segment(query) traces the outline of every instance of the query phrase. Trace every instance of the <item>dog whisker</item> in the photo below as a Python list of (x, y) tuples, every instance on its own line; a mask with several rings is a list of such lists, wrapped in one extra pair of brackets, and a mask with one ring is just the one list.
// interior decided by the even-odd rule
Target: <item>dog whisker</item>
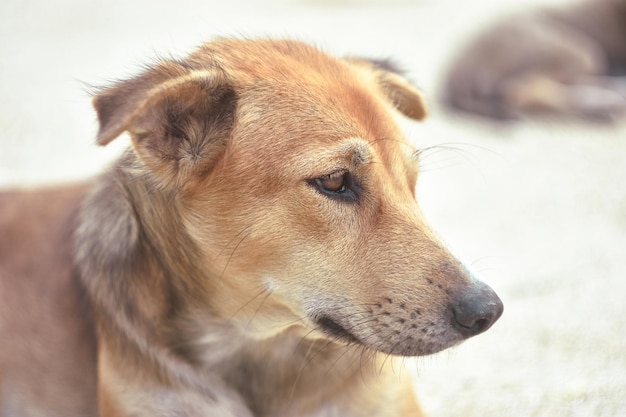
[(294, 325), (298, 323), (305, 323), (303, 319), (301, 318), (297, 318), (295, 319), (290, 321), (279, 323), (275, 326), (268, 327), (271, 329), (280, 329)]
[(230, 247), (231, 243), (245, 232), (252, 226), (250, 225), (241, 230), (231, 238), (228, 242), (221, 250), (216, 257), (216, 259), (220, 257), (224, 252), (226, 249)]
[[(446, 163), (442, 166), (437, 166), (433, 167), (426, 164), (427, 160), (440, 153), (454, 153), (463, 159), (467, 163), (468, 163), (479, 172), (482, 172), (480, 165), (477, 161), (475, 155), (468, 149), (463, 148), (471, 148), (471, 150), (477, 150), (488, 153), (491, 155), (504, 159), (502, 155), (493, 150), (483, 146), (473, 144), (458, 142), (449, 142), (421, 148), (414, 151), (412, 157), (419, 162), (422, 171), (431, 171), (438, 169), (447, 168), (458, 164), (459, 163), (452, 164)], [(437, 163), (442, 164), (441, 159)]]
[(359, 369), (361, 378), (364, 384), (366, 384), (368, 379), (363, 371), (364, 366), (363, 364), (364, 362), (368, 365), (372, 367), (372, 372), (374, 369), (373, 361), (371, 360), (376, 354), (376, 352), (370, 349), (363, 345), (359, 357)]
[(240, 312), (250, 304), (256, 299), (264, 293), (268, 291), (266, 288), (263, 288), (255, 295), (249, 300), (236, 310), (230, 317), (230, 319), (232, 319)]
[(320, 354), (330, 346), (336, 342), (332, 339), (329, 339), (320, 349), (316, 351), (310, 356), (309, 356), (317, 340), (313, 340), (308, 348), (303, 360), (305, 361), (299, 370), (295, 380), (292, 386), (290, 397), (291, 399), (295, 393), (297, 385), (302, 377), (304, 371), (311, 362)]
[(308, 337), (311, 334), (317, 330), (315, 329), (311, 329), (303, 336), (301, 338), (297, 345), (295, 347), (293, 351), (293, 356), (295, 356), (302, 345), (305, 341), (309, 340)]
[[(385, 353), (385, 358), (382, 363), (378, 372), (378, 377), (379, 379), (382, 374), (384, 369), (385, 369), (385, 365), (386, 363), (392, 355), (391, 353), (387, 353), (386, 355)], [(400, 342), (396, 342), (389, 350), (389, 352), (393, 352), (399, 343)], [(393, 367), (392, 365), (392, 370), (395, 374), (395, 371), (393, 371)]]
[(246, 333), (247, 332), (252, 322), (259, 312), (263, 305), (272, 294), (272, 293), (273, 292), (268, 290), (266, 296), (262, 299), (260, 304), (259, 305), (256, 309), (254, 313), (249, 320), (245, 328)]
[[(241, 244), (250, 234), (250, 232), (244, 235), (239, 241), (230, 254), (228, 259), (220, 275), (220, 281), (224, 277), (226, 270), (231, 261), (232, 260), (235, 253)], [(237, 235), (238, 236), (247, 231), (251, 226), (248, 226)], [(232, 243), (232, 238), (231, 241)]]
[[(359, 348), (366, 349), (365, 345), (359, 344), (351, 344), (331, 363), (324, 374), (324, 377), (328, 376), (338, 362), (342, 359), (349, 353), (353, 356), (357, 356), (356, 353)], [(350, 366), (354, 360), (354, 358), (349, 362)]]
[[(482, 264), (487, 263), (491, 263), (490, 261), (494, 260), (495, 259), (499, 260), (501, 258), (498, 256), (483, 256), (485, 257), (478, 258), (472, 262), (470, 264), (471, 266), (477, 273), (481, 273), (486, 271), (490, 271), (499, 270), (499, 268), (498, 267), (490, 266), (482, 266)], [(477, 264), (481, 264), (480, 266)]]
[(295, 394), (296, 389), (299, 382), (303, 373), (304, 369), (307, 365), (308, 364), (307, 359), (317, 340), (312, 340), (304, 356), (305, 364), (300, 368), (292, 385), (289, 397), (289, 402), (291, 403)]

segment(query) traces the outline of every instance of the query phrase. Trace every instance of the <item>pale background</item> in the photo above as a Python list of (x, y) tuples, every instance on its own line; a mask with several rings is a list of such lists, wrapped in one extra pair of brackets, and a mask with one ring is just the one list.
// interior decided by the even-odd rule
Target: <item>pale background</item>
[(489, 332), (443, 354), (407, 363), (400, 372), (416, 372), (422, 404), (432, 417), (581, 416), (626, 416), (626, 129), (623, 123), (610, 126), (537, 122), (513, 126), (485, 124), (446, 115), (434, 100), (441, 71), (450, 55), (462, 45), (468, 35), (503, 13), (538, 2), (518, 0), (464, 1), (340, 0), (260, 1), (188, 0), (166, 1), (2, 0), (0, 7), (0, 186), (29, 186), (81, 179), (99, 171), (126, 145), (122, 139), (104, 149), (93, 145), (97, 127), (88, 92), (92, 87), (135, 74), (156, 55), (183, 55), (200, 43), (218, 35), (287, 36), (309, 41), (333, 53), (396, 58), (431, 99), (432, 117), (423, 124), (406, 123), (407, 133), (421, 147), (444, 144), (453, 150), (433, 150), (425, 155), (417, 198), (448, 244), (495, 288), (505, 302), (505, 315)]

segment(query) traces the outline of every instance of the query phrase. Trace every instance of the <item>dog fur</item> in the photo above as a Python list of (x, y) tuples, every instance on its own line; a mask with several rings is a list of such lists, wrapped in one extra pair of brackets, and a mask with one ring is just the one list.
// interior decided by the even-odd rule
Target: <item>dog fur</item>
[(205, 44), (183, 60), (163, 60), (136, 77), (99, 91), (93, 100), (100, 124), (97, 142), (103, 146), (127, 131), (133, 145), (106, 173), (89, 183), (44, 190), (4, 192), (0, 201), (0, 416), (224, 416), (248, 417), (327, 416), (422, 416), (408, 375), (397, 375), (392, 366), (395, 357), (429, 355), (488, 329), (502, 313), (502, 303), (490, 288), (473, 277), (444, 247), (426, 225), (416, 203), (417, 153), (394, 121), (397, 111), (418, 120), (427, 114), (420, 92), (385, 63), (354, 58), (338, 59), (299, 42), (282, 40), (220, 40)]
[(579, 3), (563, 5), (557, 8), (541, 8), (513, 15), (498, 22), (473, 39), (451, 63), (448, 73), (444, 78), (442, 89), (443, 102), (451, 109), (500, 120), (511, 120), (536, 115), (545, 115), (603, 121), (622, 119), (626, 111), (626, 0), (586, 0)]

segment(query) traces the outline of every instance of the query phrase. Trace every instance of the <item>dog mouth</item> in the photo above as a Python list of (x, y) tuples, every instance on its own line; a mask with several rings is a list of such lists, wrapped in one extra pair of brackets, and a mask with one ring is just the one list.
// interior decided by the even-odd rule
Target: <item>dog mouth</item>
[(320, 329), (325, 333), (330, 336), (339, 340), (343, 341), (347, 343), (361, 343), (361, 341), (352, 333), (339, 323), (328, 316), (324, 315), (319, 317), (315, 320)]

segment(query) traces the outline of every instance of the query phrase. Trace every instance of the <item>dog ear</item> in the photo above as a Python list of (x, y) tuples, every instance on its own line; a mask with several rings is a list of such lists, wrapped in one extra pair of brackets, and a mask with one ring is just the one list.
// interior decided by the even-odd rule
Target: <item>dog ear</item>
[(427, 116), (428, 112), (427, 106), (424, 98), (421, 92), (406, 80), (401, 70), (389, 60), (380, 60), (360, 58), (348, 58), (347, 61), (360, 67), (365, 68), (373, 72), (382, 91), (390, 102), (402, 113), (406, 116), (416, 120), (422, 120)]
[(100, 126), (97, 143), (104, 146), (126, 131), (130, 134), (134, 150), (141, 161), (154, 172), (160, 175), (162, 180), (171, 181), (194, 173), (199, 174), (209, 171), (223, 151), (233, 127), (237, 100), (235, 91), (222, 73), (216, 70), (191, 71), (183, 65), (175, 62), (164, 62), (133, 79), (120, 83), (102, 91), (94, 97), (93, 103), (98, 115)]

